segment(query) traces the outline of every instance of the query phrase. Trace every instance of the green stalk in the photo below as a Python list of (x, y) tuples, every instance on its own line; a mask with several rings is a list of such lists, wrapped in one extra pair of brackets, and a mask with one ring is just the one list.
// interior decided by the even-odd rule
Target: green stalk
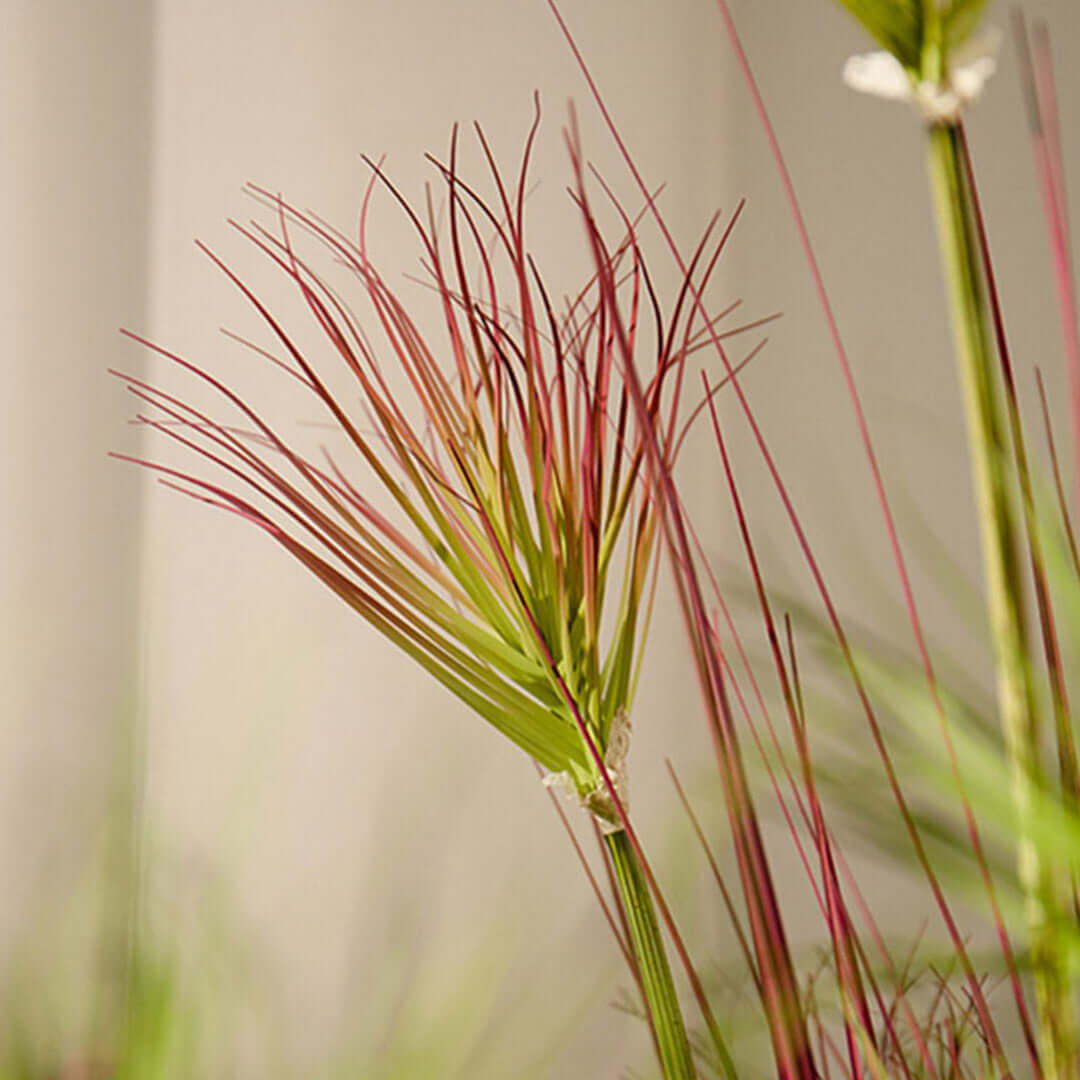
[(1012, 796), (1018, 820), (1017, 865), (1025, 900), (1038, 1019), (1043, 1074), (1046, 1080), (1071, 1080), (1076, 1074), (1076, 1032), (1070, 982), (1053, 924), (1058, 910), (1054, 868), (1043, 863), (1032, 836), (1033, 795), (1045, 783), (1040, 752), (1040, 727), (1030, 668), (1019, 529), (1013, 503), (1010, 450), (998, 394), (995, 358), (987, 324), (987, 304), (972, 213), (972, 200), (956, 127), (942, 122), (928, 128), (929, 168), (964, 398), (997, 673), (999, 710), (1012, 774)]
[(648, 884), (625, 830), (606, 836), (606, 845), (611, 858), (630, 930), (632, 948), (638, 966), (642, 988), (653, 1023), (657, 1048), (666, 1080), (693, 1080), (697, 1076), (681, 1012)]

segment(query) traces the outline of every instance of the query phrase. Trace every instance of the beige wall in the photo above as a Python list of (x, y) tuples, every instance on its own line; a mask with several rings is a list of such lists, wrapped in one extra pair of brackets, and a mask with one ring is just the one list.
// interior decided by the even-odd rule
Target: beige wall
[[(618, 165), (550, 15), (540, 0), (232, 2), (115, 3), (97, 5), (9, 3), (14, 58), (3, 97), (10, 242), (2, 267), (7, 349), (0, 531), (0, 721), (0, 973), (42, 902), (69, 889), (97, 833), (109, 764), (108, 733), (137, 697), (144, 732), (149, 866), (169, 905), (220, 910), (257, 954), (260, 982), (287, 1052), (305, 1062), (354, 1023), (370, 977), (390, 962), (383, 938), (415, 939), (449, 971), (465, 969), (488, 929), (504, 940), (514, 971), (583, 997), (580, 1042), (603, 1052), (617, 1028), (636, 1047), (642, 1032), (607, 1008), (613, 951), (529, 763), (441, 693), (253, 530), (164, 491), (103, 455), (139, 445), (122, 421), (135, 407), (103, 369), (147, 370), (173, 388), (185, 383), (113, 332), (124, 324), (225, 371), (254, 396), (275, 392), (251, 358), (223, 345), (217, 326), (251, 327), (239, 301), (190, 243), (195, 235), (253, 267), (223, 222), (256, 211), (239, 187), (256, 180), (349, 227), (366, 174), (358, 155), (384, 153), (407, 194), (421, 196), (425, 150), (444, 151), (452, 122), (480, 120), (504, 159), (515, 163), (537, 87), (547, 116), (533, 175), (540, 180), (536, 240), (546, 266), (580, 252), (576, 220), (560, 199), (567, 173), (560, 133), (569, 96), (578, 101), (589, 151), (617, 179)], [(849, 605), (866, 595), (869, 565), (893, 588), (839, 378), (767, 153), (711, 4), (565, 1), (563, 7), (649, 181), (667, 180), (671, 221), (686, 244), (711, 210), (750, 197), (723, 284), (752, 313), (786, 314), (745, 381), (835, 585)], [(973, 550), (954, 386), (916, 124), (902, 109), (853, 96), (838, 81), (843, 58), (865, 45), (841, 12), (824, 2), (746, 1), (733, 5), (799, 188), (892, 486), (931, 501), (944, 533)], [(1051, 284), (1011, 54), (970, 124), (1019, 351), (1056, 365)], [(667, 753), (692, 776), (705, 744), (670, 605), (663, 604), (639, 709), (634, 788), (647, 837), (664, 838), (672, 808), (660, 760)], [(741, 422), (731, 428), (764, 543), (797, 583), (804, 579)], [(1065, 57), (1080, 55), (1080, 17), (1073, 2), (1040, 5), (1054, 20), (1066, 133), (1080, 97)], [(686, 475), (719, 557), (733, 562), (711, 455)], [(595, 988), (577, 985), (586, 947), (610, 964)], [(925, 608), (942, 620), (947, 606), (921, 577)], [(410, 271), (413, 254), (398, 255), (386, 226), (391, 266)], [(687, 901), (688, 921), (718, 925), (699, 903)], [(1080, 140), (1071, 139), (1072, 176), (1080, 176)]]
[(0, 406), (4, 461), (0, 467), (0, 945), (0, 971), (6, 976), (16, 969), (16, 944), (55, 924), (57, 913), (85, 875), (90, 854), (100, 848), (102, 793), (109, 785), (116, 743), (136, 705), (136, 608), (141, 557), (138, 539), (141, 480), (105, 456), (122, 440), (134, 445), (124, 427), (129, 408), (104, 370), (115, 359), (121, 322), (146, 318), (148, 295), (148, 211), (153, 129), (150, 10), (139, 1), (114, 0), (99, 5), (8, 2), (3, 10), (5, 57), (0, 76), (5, 250), (1, 264), (4, 337)]

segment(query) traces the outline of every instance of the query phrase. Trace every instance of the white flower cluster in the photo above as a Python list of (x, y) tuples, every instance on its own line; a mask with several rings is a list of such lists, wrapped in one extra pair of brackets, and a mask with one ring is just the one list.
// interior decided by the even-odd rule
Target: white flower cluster
[(844, 64), (843, 75), (845, 83), (855, 90), (891, 100), (908, 102), (915, 106), (927, 122), (937, 124), (957, 123), (964, 109), (977, 100), (987, 82), (996, 69), (996, 57), (1000, 43), (1001, 33), (992, 28), (984, 34), (952, 52), (949, 57), (947, 76), (943, 83), (925, 81), (915, 82), (896, 57), (886, 51), (853, 56)]

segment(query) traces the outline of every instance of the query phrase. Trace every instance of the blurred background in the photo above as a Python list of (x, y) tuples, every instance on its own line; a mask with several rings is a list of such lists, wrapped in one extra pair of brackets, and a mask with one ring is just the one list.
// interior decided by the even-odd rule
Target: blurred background
[[(6, 254), (0, 261), (5, 348), (0, 479), (0, 1050), (11, 1075), (43, 1075), (101, 1045), (131, 1011), (131, 964), (140, 972), (138, 1031), (162, 1032), (178, 1076), (613, 1076), (648, 1059), (647, 1031), (613, 1003), (629, 980), (532, 764), (444, 693), (252, 528), (173, 494), (107, 452), (154, 455), (159, 448), (128, 423), (137, 406), (109, 367), (180, 389), (176, 373), (117, 332), (124, 326), (211, 367), (251, 393), (275, 394), (255, 359), (223, 341), (218, 327), (251, 328), (241, 300), (192, 243), (195, 237), (257, 272), (226, 220), (263, 213), (240, 189), (252, 180), (351, 230), (368, 174), (360, 155), (382, 156), (406, 196), (419, 201), (434, 174), (423, 153), (446, 154), (452, 124), (480, 121), (504, 167), (515, 169), (538, 89), (545, 116), (534, 164), (533, 237), (540, 261), (570, 288), (588, 274), (561, 132), (575, 100), (587, 153), (622, 192), (632, 190), (554, 18), (542, 0), (313, 0), (6, 2), (0, 106)], [(743, 380), (842, 606), (902, 639), (902, 617), (849, 406), (762, 133), (711, 0), (562, 0), (562, 10), (648, 183), (659, 184), (677, 239), (690, 247), (713, 210), (749, 200), (716, 286), (717, 307), (740, 297), (748, 317), (784, 313)], [(844, 58), (869, 46), (836, 3), (733, 0), (732, 6), (802, 200), (891, 489), (914, 535), (925, 522), (956, 551), (977, 551), (962, 428), (916, 119), (904, 109), (853, 95), (839, 80)], [(722, 968), (727, 924), (662, 767), (666, 755), (705, 802), (715, 836), (724, 835), (704, 730), (673, 604), (660, 599), (636, 708), (633, 811), (693, 945)], [(1035, 404), (1031, 363), (1043, 363), (1053, 399), (1062, 396), (1053, 284), (1013, 54), (1009, 42), (969, 128), (1027, 405)], [(808, 589), (774, 495), (737, 412), (723, 404), (741, 480), (777, 582), (799, 594)], [(1076, 221), (1080, 12), (1072, 0), (1025, 4), (1051, 23)], [(739, 563), (715, 457), (704, 440), (688, 452), (684, 491), (719, 568)], [(922, 610), (977, 677), (986, 654), (917, 564)], [(373, 227), (384, 275), (417, 273), (419, 255), (387, 202)], [(1005, 5), (992, 5), (991, 22), (1007, 26)]]

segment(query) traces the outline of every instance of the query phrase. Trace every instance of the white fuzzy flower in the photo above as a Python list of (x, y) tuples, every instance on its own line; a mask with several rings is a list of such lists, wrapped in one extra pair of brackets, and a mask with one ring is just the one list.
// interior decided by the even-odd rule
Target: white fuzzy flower
[(986, 83), (996, 68), (996, 58), (1001, 38), (1000, 32), (993, 28), (950, 53), (946, 79), (941, 83), (926, 81), (915, 82), (896, 57), (885, 51), (853, 56), (845, 63), (842, 76), (846, 84), (857, 91), (892, 100), (909, 102), (919, 110), (924, 119), (931, 123), (956, 123), (964, 109), (978, 99)]

